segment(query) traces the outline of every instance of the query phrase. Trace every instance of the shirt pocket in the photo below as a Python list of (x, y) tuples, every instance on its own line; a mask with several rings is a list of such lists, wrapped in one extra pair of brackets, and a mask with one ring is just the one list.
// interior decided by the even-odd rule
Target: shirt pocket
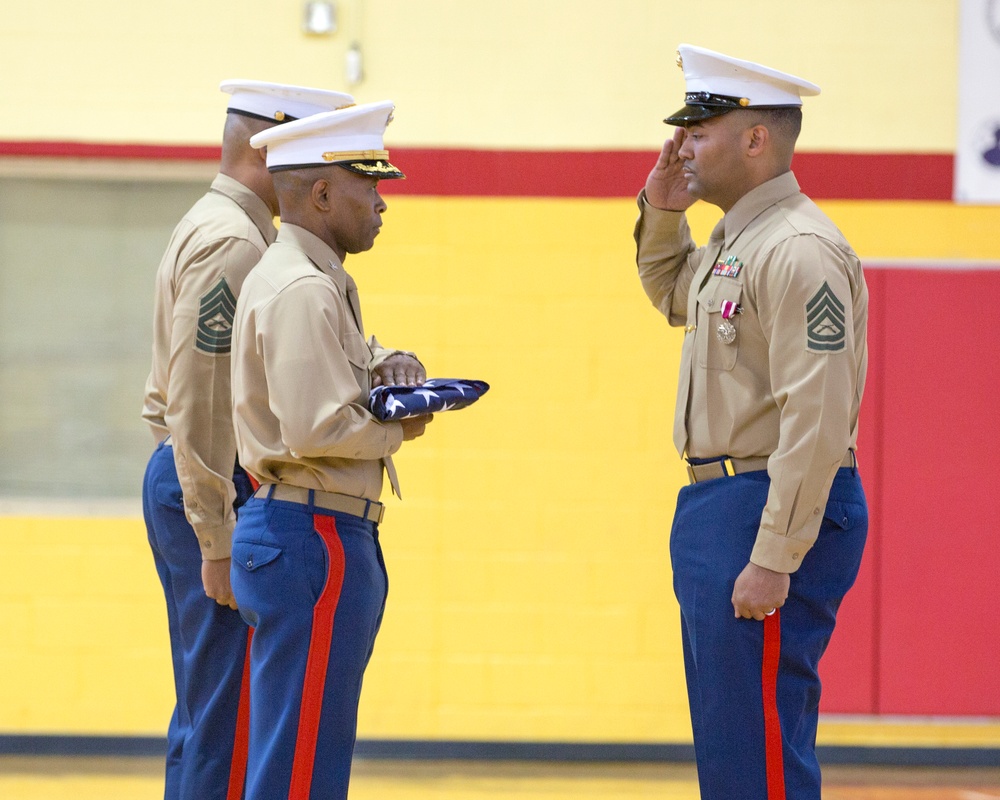
[(742, 295), (742, 284), (735, 280), (726, 278), (719, 278), (708, 283), (697, 297), (697, 340), (699, 344), (697, 352), (697, 363), (701, 368), (721, 370), (732, 370), (736, 364), (740, 340), (740, 320), (741, 314), (733, 312), (727, 320), (723, 319), (722, 311), (724, 306), (735, 308), (739, 306)]
[(349, 362), (356, 381), (362, 391), (362, 395), (366, 400), (371, 388), (369, 366), (372, 359), (372, 353), (363, 337), (355, 331), (348, 331), (345, 335), (343, 344), (345, 353)]

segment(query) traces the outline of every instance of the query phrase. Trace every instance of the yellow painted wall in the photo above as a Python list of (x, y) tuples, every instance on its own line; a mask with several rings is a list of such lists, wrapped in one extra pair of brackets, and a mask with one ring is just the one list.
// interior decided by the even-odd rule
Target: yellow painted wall
[[(361, 287), (367, 327), (385, 343), (416, 349), (435, 375), (484, 378), (493, 388), (475, 407), (436, 419), (426, 437), (406, 446), (397, 459), (406, 501), (390, 500), (383, 536), (391, 583), (387, 615), (366, 680), (360, 723), (362, 737), (604, 741), (685, 741), (689, 738), (676, 609), (671, 590), (666, 536), (682, 469), (669, 444), (679, 337), (647, 303), (635, 275), (630, 237), (635, 208), (630, 200), (548, 200), (391, 197), (384, 230), (375, 249), (348, 262)], [(58, 516), (46, 509), (0, 521), (0, 732), (163, 734), (172, 705), (165, 614), (142, 523), (135, 513), (125, 518)], [(1000, 229), (1000, 208), (958, 208), (946, 203), (824, 203), (869, 259), (905, 257), (998, 261), (991, 232)], [(696, 235), (704, 239), (718, 213), (700, 205), (692, 212)], [(863, 742), (871, 730), (839, 727), (827, 734), (832, 741)], [(912, 744), (914, 734), (906, 727), (879, 735)], [(969, 736), (1000, 742), (1000, 729), (993, 725)]]
[[(619, 0), (613, 3), (572, 0), (339, 0), (341, 28), (333, 37), (310, 37), (300, 31), (302, 3), (295, 0), (178, 0), (165, 4), (110, 0), (33, 2), (10, 0), (0, 25), (0, 140), (65, 140), (215, 144), (226, 99), (216, 90), (224, 78), (241, 77), (354, 90), (360, 100), (394, 99), (399, 110), (389, 138), (390, 144), (516, 148), (644, 149), (657, 147), (663, 136), (662, 118), (680, 105), (684, 80), (674, 64), (676, 44), (686, 41), (759, 61), (813, 80), (824, 89), (821, 97), (808, 99), (803, 150), (952, 152), (955, 145), (958, 0), (768, 0), (758, 3), (717, 0), (684, 3), (659, 0)], [(367, 79), (357, 87), (346, 87), (343, 56), (354, 39), (361, 43)]]
[[(360, 283), (368, 328), (385, 343), (415, 349), (437, 375), (484, 378), (493, 388), (475, 408), (442, 417), (398, 458), (406, 502), (391, 501), (383, 536), (392, 583), (386, 619), (366, 681), (360, 724), (361, 736), (548, 740), (683, 741), (689, 737), (676, 610), (670, 587), (666, 536), (682, 470), (669, 445), (679, 338), (649, 306), (635, 278), (630, 234), (635, 211), (632, 201), (394, 198), (390, 190), (386, 229), (375, 250), (348, 264)], [(824, 94), (809, 100), (801, 149), (823, 151), (951, 152), (954, 148), (958, 0), (772, 0), (768, 2), (627, 0), (612, 4), (563, 0), (343, 0), (340, 32), (332, 38), (310, 38), (299, 32), (300, 3), (283, 0), (185, 0), (159, 5), (110, 0), (38, 3), (16, 0), (0, 24), (0, 139), (217, 144), (225, 102), (218, 81), (237, 76), (354, 90), (360, 100), (394, 99), (399, 111), (387, 138), (390, 146), (657, 149), (665, 133), (661, 117), (681, 104), (683, 77), (673, 64), (676, 44), (684, 40), (772, 64), (820, 83)], [(163, 734), (172, 704), (165, 613), (139, 517), (0, 515), (0, 732)], [(824, 203), (866, 259), (996, 260), (1000, 210), (931, 203)], [(363, 46), (367, 79), (357, 88), (344, 85), (343, 53), (354, 38)], [(719, 213), (694, 209), (695, 231), (703, 240)]]

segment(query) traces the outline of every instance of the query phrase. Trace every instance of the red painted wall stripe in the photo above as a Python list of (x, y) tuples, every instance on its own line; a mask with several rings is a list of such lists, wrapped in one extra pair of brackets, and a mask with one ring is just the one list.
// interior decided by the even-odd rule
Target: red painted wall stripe
[(767, 800), (785, 800), (783, 753), (782, 737), (777, 702), (777, 682), (780, 654), (780, 608), (767, 617), (763, 621), (764, 630), (762, 680), (767, 788)]
[(219, 146), (129, 144), (105, 143), (94, 143), (63, 141), (0, 141), (0, 156), (43, 157), (55, 157), (93, 159), (152, 160), (208, 161), (218, 161), (222, 152)]
[(227, 800), (242, 800), (247, 765), (249, 736), (249, 720), (250, 704), (249, 700), (250, 680), (250, 656), (253, 632), (253, 628), (249, 628), (248, 632), (246, 652), (243, 669), (231, 766), (227, 796)]
[[(438, 196), (635, 197), (656, 159), (656, 151), (523, 151), (392, 147), (392, 159), (408, 176), (407, 180), (387, 182), (387, 193)], [(949, 154), (893, 153), (830, 153), (802, 152), (796, 155), (792, 166), (805, 192), (815, 199), (904, 200), (952, 200), (953, 156)], [(47, 157), (142, 160), (219, 161), (220, 148), (216, 146), (200, 146), (29, 141), (0, 141), (0, 156)]]
[(316, 514), (313, 525), (327, 547), (329, 565), (326, 583), (314, 609), (312, 628), (304, 680), (296, 744), (288, 800), (309, 800), (325, 685), (333, 631), (334, 621), (343, 583), (345, 568), (345, 556), (333, 516)]

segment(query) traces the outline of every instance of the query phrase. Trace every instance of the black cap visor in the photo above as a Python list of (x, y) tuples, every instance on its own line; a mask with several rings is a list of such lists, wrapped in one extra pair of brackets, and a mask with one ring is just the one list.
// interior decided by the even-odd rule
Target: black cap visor
[(226, 112), (254, 119), (271, 122), (277, 124), (281, 124), (299, 119), (293, 116), (287, 115), (282, 112), (277, 112), (281, 114), (280, 119), (274, 116), (270, 117), (264, 115), (235, 108), (229, 108)]
[(732, 106), (691, 105), (687, 105), (664, 120), (666, 124), (678, 126), (685, 126), (703, 120), (723, 115), (734, 109)]
[(402, 179), (406, 177), (403, 172), (386, 160), (376, 159), (377, 160), (337, 161), (336, 165), (353, 172), (371, 177), (382, 179)]
[(668, 124), (682, 126), (702, 120), (722, 115), (732, 110), (746, 108), (750, 101), (746, 98), (722, 95), (702, 91), (702, 92), (686, 92), (685, 99), (686, 106), (663, 121)]

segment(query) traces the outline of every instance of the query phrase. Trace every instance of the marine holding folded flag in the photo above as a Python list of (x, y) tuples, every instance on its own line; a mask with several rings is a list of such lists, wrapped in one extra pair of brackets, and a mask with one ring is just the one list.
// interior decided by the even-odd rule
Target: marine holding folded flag
[[(817, 95), (820, 88), (793, 75), (689, 45), (679, 48), (687, 89), (685, 106), (666, 120), (678, 130), (667, 140), (639, 198), (640, 214), (635, 230), (639, 276), (647, 295), (672, 325), (685, 327), (674, 431), (677, 451), (687, 459), (690, 484), (679, 492), (670, 543), (675, 592), (680, 605), (686, 674), (702, 800), (749, 798), (819, 800), (821, 780), (815, 749), (820, 686), (817, 668), (833, 630), (838, 606), (857, 575), (867, 532), (867, 508), (854, 456), (866, 364), (867, 291), (859, 260), (836, 226), (801, 192), (790, 166), (800, 127), (802, 96)], [(684, 211), (699, 199), (722, 208), (724, 215), (704, 247), (693, 244)]]
[(389, 101), (318, 114), (253, 136), (251, 146), (264, 149), (280, 206), (281, 225), (277, 237), (243, 285), (234, 323), (232, 397), (239, 460), (259, 487), (242, 509), (233, 535), (232, 586), (241, 614), (255, 628), (249, 663), (251, 708), (246, 800), (346, 798), (362, 680), (381, 621), (387, 592), (387, 577), (378, 538), (384, 473), (398, 495), (398, 484), (391, 458), (403, 442), (422, 435), (430, 415), (380, 422), (367, 409), (372, 384), (421, 385), (426, 370), (412, 354), (386, 350), (365, 337), (356, 285), (344, 267), (345, 256), (372, 248), (387, 206), (378, 192), (379, 179), (403, 178), (383, 148), (383, 134), (394, 109)]

